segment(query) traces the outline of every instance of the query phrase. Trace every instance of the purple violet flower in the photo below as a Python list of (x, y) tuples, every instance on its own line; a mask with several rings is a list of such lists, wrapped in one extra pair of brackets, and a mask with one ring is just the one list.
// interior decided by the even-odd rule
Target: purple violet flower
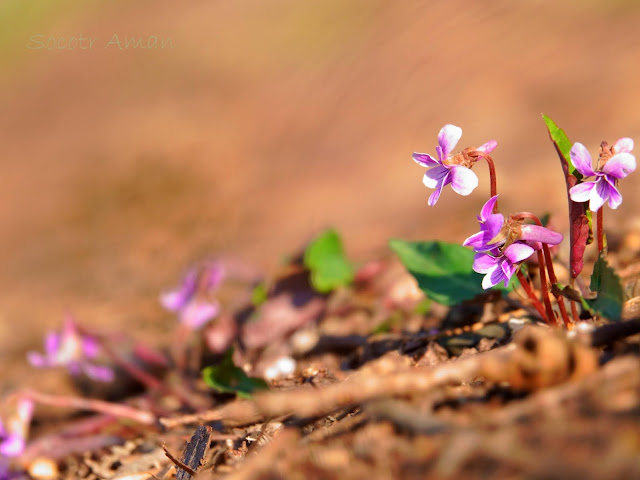
[[(451, 184), (454, 191), (465, 196), (470, 194), (478, 185), (478, 178), (469, 168), (472, 163), (464, 154), (460, 154), (460, 158), (452, 162), (456, 156), (450, 154), (457, 144), (462, 134), (462, 128), (447, 123), (439, 132), (438, 139), (439, 144), (436, 148), (438, 160), (427, 153), (414, 153), (412, 157), (420, 165), (429, 168), (423, 178), (424, 185), (435, 190), (429, 197), (428, 203), (431, 207), (436, 204), (444, 186)], [(492, 140), (475, 149), (475, 151), (488, 154), (497, 146), (497, 142)]]
[(620, 138), (609, 151), (604, 142), (602, 154), (595, 171), (592, 167), (592, 158), (585, 146), (577, 142), (573, 146), (570, 152), (572, 162), (576, 169), (585, 177), (597, 177), (594, 181), (583, 182), (570, 188), (570, 198), (576, 202), (584, 202), (589, 201), (589, 209), (594, 212), (598, 211), (608, 200), (609, 208), (615, 209), (622, 203), (622, 196), (617, 187), (618, 180), (624, 178), (636, 169), (636, 158), (631, 154), (634, 144), (631, 138)]
[(209, 296), (219, 287), (225, 275), (225, 269), (218, 263), (208, 263), (201, 269), (193, 268), (188, 271), (179, 287), (160, 296), (160, 302), (167, 310), (178, 313), (180, 322), (194, 330), (198, 330), (220, 313), (220, 303)]
[(72, 375), (83, 373), (95, 381), (108, 382), (114, 380), (114, 373), (111, 368), (94, 364), (92, 360), (98, 356), (100, 349), (96, 339), (89, 336), (80, 334), (71, 315), (67, 314), (65, 318), (63, 329), (61, 333), (51, 332), (45, 337), (44, 347), (45, 351), (44, 355), (37, 352), (28, 352), (27, 357), (30, 364), (37, 368), (65, 366)]
[(34, 405), (32, 400), (25, 398), (20, 398), (17, 403), (15, 411), (8, 419), (6, 427), (0, 417), (0, 456), (7, 457), (16, 457), (21, 455), (24, 451), (26, 444), (26, 440), (33, 412)]
[(534, 249), (530, 246), (520, 242), (515, 242), (510, 245), (502, 252), (496, 248), (487, 253), (477, 253), (474, 258), (473, 269), (478, 273), (485, 274), (482, 283), (483, 289), (488, 289), (496, 285), (501, 282), (507, 287), (513, 274), (517, 271), (519, 264), (533, 254)]
[(463, 242), (463, 246), (469, 246), (473, 247), (475, 252), (481, 252), (490, 250), (505, 243), (505, 238), (498, 242), (496, 239), (501, 230), (504, 223), (504, 216), (499, 213), (492, 213), (497, 200), (498, 194), (488, 200), (484, 205), (479, 216), (477, 217), (480, 225), (480, 232), (470, 236)]

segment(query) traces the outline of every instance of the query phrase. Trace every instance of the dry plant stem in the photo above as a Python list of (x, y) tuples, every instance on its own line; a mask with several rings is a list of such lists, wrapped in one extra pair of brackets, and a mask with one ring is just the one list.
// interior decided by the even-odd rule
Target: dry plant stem
[(597, 237), (598, 253), (602, 252), (604, 248), (604, 243), (603, 220), (603, 205), (597, 212)]
[(556, 318), (551, 305), (547, 283), (546, 278), (544, 255), (543, 255), (542, 251), (538, 250), (537, 253), (539, 268), (539, 273), (541, 288), (541, 293), (545, 308), (546, 312), (546, 322), (551, 325), (555, 323)]
[(527, 294), (533, 305), (536, 309), (542, 319), (546, 318), (544, 307), (536, 296), (529, 282), (525, 277), (523, 273), (519, 269), (517, 272), (518, 279)]
[(118, 418), (126, 418), (142, 424), (149, 425), (154, 424), (156, 420), (155, 416), (149, 412), (139, 410), (125, 405), (108, 402), (100, 400), (69, 396), (46, 394), (31, 390), (27, 390), (23, 392), (24, 396), (38, 403), (57, 407), (72, 408), (98, 412), (114, 416)]

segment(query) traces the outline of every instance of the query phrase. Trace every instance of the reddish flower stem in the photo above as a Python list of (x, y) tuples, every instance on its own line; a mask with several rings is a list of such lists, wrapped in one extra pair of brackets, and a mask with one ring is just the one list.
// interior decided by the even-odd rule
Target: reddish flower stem
[(154, 415), (147, 411), (138, 410), (132, 407), (126, 405), (113, 403), (100, 400), (79, 397), (47, 394), (31, 390), (25, 390), (22, 395), (38, 403), (58, 407), (72, 408), (91, 411), (99, 412), (112, 415), (118, 418), (126, 418), (143, 424), (150, 425), (154, 423), (156, 419)]
[(545, 310), (542, 304), (536, 296), (533, 289), (528, 280), (519, 269), (517, 272), (517, 277), (532, 303), (534, 307), (538, 312), (542, 318), (546, 320), (546, 315)]
[(604, 242), (603, 219), (603, 212), (604, 208), (602, 206), (597, 212), (597, 244), (599, 253), (603, 251), (604, 247)]
[(539, 273), (541, 289), (541, 293), (545, 308), (546, 312), (546, 320), (548, 324), (553, 325), (552, 321), (557, 321), (551, 305), (548, 288), (546, 275), (545, 268), (545, 262), (543, 253), (540, 249), (537, 252), (539, 268)]
[[(485, 159), (487, 163), (489, 168), (490, 180), (491, 197), (497, 195), (497, 183), (494, 163), (490, 155), (480, 152), (478, 152), (481, 157)], [(498, 202), (496, 200), (493, 210), (493, 214), (498, 213)]]
[[(549, 277), (549, 280), (552, 285), (558, 283), (557, 280), (554, 269), (550, 251), (547, 244), (543, 244), (544, 255), (546, 260), (547, 269)], [(566, 327), (568, 327), (570, 323), (567, 312), (564, 302), (564, 298), (560, 295), (554, 294), (559, 307), (561, 313), (562, 319)]]

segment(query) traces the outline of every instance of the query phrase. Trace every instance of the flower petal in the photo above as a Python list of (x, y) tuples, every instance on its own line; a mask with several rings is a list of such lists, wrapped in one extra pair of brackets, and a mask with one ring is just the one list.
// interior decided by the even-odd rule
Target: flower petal
[(46, 355), (50, 356), (55, 354), (58, 350), (60, 346), (61, 341), (61, 337), (59, 333), (55, 332), (49, 332), (45, 338), (44, 345)]
[(609, 189), (610, 185), (601, 175), (595, 183), (595, 188), (593, 189), (590, 197), (589, 208), (592, 212), (597, 212), (604, 204), (610, 196)]
[(85, 374), (90, 378), (96, 381), (103, 382), (110, 382), (114, 380), (115, 376), (114, 372), (111, 368), (104, 366), (94, 365), (85, 361), (82, 365), (82, 368)]
[(194, 330), (197, 330), (201, 328), (209, 321), (219, 314), (220, 308), (219, 304), (217, 302), (197, 301), (194, 300), (188, 304), (182, 313), (181, 318), (181, 322)]
[(487, 154), (493, 151), (497, 146), (497, 141), (493, 140), (490, 140), (484, 144), (479, 147), (476, 148), (476, 150)]
[(464, 196), (469, 195), (478, 185), (478, 179), (475, 173), (468, 168), (458, 165), (451, 166), (451, 181), (452, 189), (457, 193)]
[(412, 157), (415, 162), (427, 168), (436, 166), (441, 164), (441, 162), (430, 155), (425, 153), (413, 153)]
[(442, 191), (442, 184), (440, 187), (436, 188), (436, 189), (430, 196), (428, 200), (428, 205), (430, 206), (434, 206), (437, 202)]
[(549, 245), (556, 245), (562, 242), (563, 238), (563, 235), (547, 228), (536, 225), (522, 225), (519, 240), (538, 242), (545, 243)]
[(443, 186), (445, 179), (450, 173), (450, 168), (445, 166), (439, 165), (426, 171), (423, 178), (423, 184), (429, 188), (438, 188), (439, 186)]
[(604, 173), (612, 176), (617, 179), (621, 179), (625, 177), (636, 169), (636, 160), (633, 154), (627, 153), (618, 153), (613, 156), (607, 161), (602, 169)]
[(9, 434), (0, 444), (0, 455), (7, 457), (16, 457), (22, 454), (24, 450), (25, 446), (25, 440), (20, 436), (16, 434)]
[(46, 357), (39, 353), (34, 351), (27, 352), (27, 357), (28, 363), (32, 366), (36, 368), (41, 368), (46, 367), (51, 365), (50, 360)]
[(100, 351), (100, 347), (97, 340), (95, 338), (87, 336), (81, 337), (81, 344), (84, 356), (88, 358), (94, 358), (98, 355)]
[(610, 208), (615, 209), (619, 207), (622, 202), (622, 196), (618, 189), (614, 186), (609, 192), (609, 199), (608, 203)]
[(493, 210), (497, 201), (497, 199), (499, 195), (494, 195), (496, 196), (491, 197), (484, 205), (481, 210), (480, 217), (482, 221), (486, 221), (489, 216), (493, 214)]
[(498, 263), (499, 259), (485, 253), (477, 253), (474, 258), (474, 260), (472, 268), (475, 272), (483, 274), (483, 273), (487, 273), (493, 269)]
[(499, 283), (504, 280), (504, 275), (499, 266), (500, 265), (495, 265), (484, 277), (482, 283), (482, 288), (486, 290), (487, 289), (491, 288)]
[(591, 166), (592, 162), (591, 156), (585, 146), (580, 143), (576, 142), (571, 149), (570, 154), (571, 159), (574, 166), (582, 175), (587, 176), (591, 176), (595, 175), (595, 173)]
[(575, 202), (585, 202), (589, 200), (594, 189), (597, 183), (593, 181), (588, 181), (576, 185), (569, 190), (571, 200)]
[(634, 147), (634, 142), (631, 138), (625, 137), (617, 140), (613, 147), (614, 153), (631, 153)]
[(447, 157), (455, 147), (460, 139), (462, 135), (462, 129), (454, 125), (446, 124), (440, 131), (438, 137), (438, 142), (442, 153), (441, 160)]
[(528, 245), (519, 242), (515, 242), (505, 249), (503, 253), (506, 258), (512, 263), (517, 263), (523, 261), (534, 253), (534, 249)]

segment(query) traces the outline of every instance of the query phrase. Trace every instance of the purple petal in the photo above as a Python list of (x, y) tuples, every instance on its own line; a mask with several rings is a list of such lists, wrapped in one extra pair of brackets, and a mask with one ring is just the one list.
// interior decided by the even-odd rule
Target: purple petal
[(459, 127), (450, 124), (446, 124), (440, 131), (438, 137), (438, 142), (442, 152), (441, 160), (447, 157), (455, 147), (460, 139), (462, 134), (462, 129)]
[(611, 157), (605, 164), (602, 170), (605, 174), (611, 175), (617, 179), (621, 179), (625, 177), (636, 169), (636, 159), (631, 153), (618, 153)]
[(487, 142), (476, 149), (476, 150), (487, 154), (492, 152), (497, 146), (497, 141), (493, 140), (489, 140), (491, 141)]
[(630, 138), (625, 137), (617, 140), (613, 147), (614, 153), (631, 153), (634, 147), (634, 141)]
[(482, 288), (486, 290), (487, 289), (491, 288), (499, 283), (504, 280), (504, 275), (498, 265), (495, 265), (484, 277), (482, 283)]
[(576, 169), (583, 175), (587, 177), (595, 175), (595, 173), (591, 167), (592, 159), (590, 154), (584, 145), (580, 143), (576, 142), (573, 146), (570, 152), (570, 156), (573, 164)]
[(589, 200), (596, 184), (596, 181), (587, 181), (574, 186), (569, 191), (572, 201), (581, 203)]
[(545, 243), (549, 245), (556, 245), (562, 242), (563, 238), (563, 235), (547, 228), (536, 225), (521, 225), (521, 234), (519, 238), (521, 240)]
[(486, 240), (487, 244), (500, 232), (504, 223), (504, 218), (502, 214), (494, 214), (489, 216), (485, 222), (484, 227), (485, 225), (487, 239)]
[(44, 344), (45, 352), (48, 356), (54, 355), (58, 350), (60, 346), (61, 341), (61, 337), (59, 333), (54, 332), (50, 332), (45, 338)]
[(51, 365), (50, 359), (46, 357), (39, 353), (34, 351), (27, 352), (27, 357), (28, 363), (32, 366), (36, 368), (40, 368), (47, 367)]
[(110, 368), (106, 366), (93, 365), (93, 364), (86, 362), (82, 362), (82, 369), (87, 376), (92, 379), (96, 381), (103, 382), (107, 383), (113, 381), (115, 377), (114, 371)]
[(434, 206), (437, 202), (442, 191), (442, 184), (440, 187), (436, 188), (436, 189), (430, 196), (428, 200), (428, 205), (430, 206)]
[(90, 359), (96, 357), (99, 353), (100, 347), (96, 339), (86, 336), (81, 338), (81, 345), (84, 356)]
[(181, 286), (177, 289), (168, 292), (160, 296), (160, 302), (166, 309), (174, 312), (180, 310), (191, 298), (194, 294), (197, 288), (197, 279), (198, 277), (196, 269), (191, 269), (185, 276)]
[(499, 259), (487, 254), (483, 253), (477, 253), (474, 258), (474, 260), (472, 268), (475, 272), (483, 274), (483, 273), (487, 273), (493, 269), (498, 263)]
[(450, 167), (439, 165), (426, 171), (423, 180), (423, 184), (429, 188), (438, 188), (438, 186), (442, 185), (450, 172)]
[[(506, 278), (510, 279), (516, 271), (518, 267), (517, 268), (517, 264), (515, 264), (510, 261), (506, 258), (501, 262), (500, 267)], [(507, 287), (509, 282), (505, 282), (505, 287)]]
[(503, 253), (506, 258), (512, 263), (517, 263), (523, 261), (534, 253), (534, 249), (526, 244), (516, 242), (511, 245), (505, 249)]
[(610, 195), (609, 189), (610, 185), (601, 175), (595, 183), (595, 187), (592, 191), (590, 197), (589, 208), (592, 212), (596, 212), (602, 207), (609, 197)]
[(608, 203), (610, 208), (617, 209), (622, 202), (622, 196), (618, 189), (614, 183), (610, 182), (605, 174), (604, 180), (607, 184)]
[(197, 330), (201, 328), (209, 321), (219, 314), (220, 308), (219, 304), (215, 303), (200, 301), (191, 301), (184, 310), (181, 316), (181, 322), (194, 330)]
[(493, 214), (493, 210), (497, 201), (497, 199), (499, 195), (494, 195), (496, 196), (491, 197), (484, 205), (481, 210), (480, 217), (482, 221), (486, 221), (489, 216)]
[(25, 446), (25, 440), (20, 436), (16, 434), (9, 434), (0, 444), (0, 454), (6, 457), (16, 457), (22, 454), (24, 450)]
[(482, 231), (472, 235), (465, 240), (462, 245), (465, 246), (477, 247), (481, 247), (485, 245), (484, 240), (483, 242), (484, 236), (484, 232)]
[(464, 196), (469, 195), (478, 185), (478, 179), (475, 173), (466, 167), (458, 165), (451, 166), (451, 181), (452, 189), (457, 193)]
[(220, 265), (216, 263), (212, 263), (206, 267), (205, 282), (206, 287), (208, 290), (212, 290), (216, 288), (221, 284), (223, 279), (225, 275), (225, 269)]
[(422, 153), (413, 153), (412, 157), (415, 162), (423, 166), (428, 168), (436, 166), (441, 164), (441, 162), (428, 154)]

